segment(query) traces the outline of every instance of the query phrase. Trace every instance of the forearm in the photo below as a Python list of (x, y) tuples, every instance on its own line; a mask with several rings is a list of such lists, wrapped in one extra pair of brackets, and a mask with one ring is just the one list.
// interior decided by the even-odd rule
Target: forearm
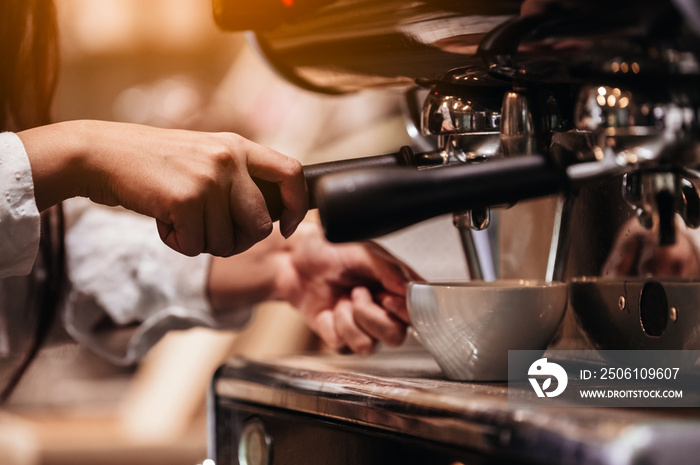
[(85, 122), (75, 121), (42, 126), (17, 133), (25, 147), (31, 166), (36, 201), (38, 209), (42, 211), (66, 199), (85, 194), (88, 189), (87, 183), (90, 176), (86, 174), (84, 142), (86, 129)]

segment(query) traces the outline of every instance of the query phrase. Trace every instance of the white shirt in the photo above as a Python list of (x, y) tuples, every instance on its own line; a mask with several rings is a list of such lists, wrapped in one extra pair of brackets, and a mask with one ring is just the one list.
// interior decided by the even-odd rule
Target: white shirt
[(16, 275), (26, 275), (30, 272), (38, 251), (40, 234), (40, 217), (34, 198), (34, 188), (29, 161), (21, 141), (15, 133), (0, 133), (0, 182), (2, 186), (0, 202), (0, 278)]

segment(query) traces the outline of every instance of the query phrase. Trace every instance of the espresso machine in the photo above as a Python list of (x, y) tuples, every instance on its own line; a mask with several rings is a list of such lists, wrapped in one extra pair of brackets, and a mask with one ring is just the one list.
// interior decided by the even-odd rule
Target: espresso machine
[[(546, 263), (538, 280), (568, 285), (569, 308), (550, 347), (567, 347), (573, 344), (602, 349), (700, 349), (700, 264), (693, 237), (700, 222), (700, 196), (696, 187), (700, 157), (700, 3), (695, 0), (524, 0), (427, 0), (412, 2), (393, 0), (288, 0), (260, 3), (231, 0), (214, 0), (214, 16), (222, 30), (249, 30), (249, 40), (279, 73), (304, 89), (337, 95), (369, 88), (398, 87), (406, 90), (408, 114), (420, 131), (421, 148), (404, 147), (396, 153), (304, 168), (328, 240), (339, 242), (372, 239), (442, 214), (452, 214), (461, 237), (471, 281), (518, 278), (518, 267), (502, 265), (503, 217), (528, 199), (549, 197), (552, 227), (542, 233)], [(595, 412), (588, 409), (517, 410), (505, 406), (508, 388), (501, 383), (446, 380), (444, 366), (427, 357), (385, 353), (370, 360), (305, 358), (277, 362), (232, 361), (220, 370), (212, 386), (212, 455), (218, 463), (434, 463), (650, 464), (695, 463), (700, 424), (691, 413), (622, 411)], [(497, 229), (490, 244), (476, 243), (475, 231)]]

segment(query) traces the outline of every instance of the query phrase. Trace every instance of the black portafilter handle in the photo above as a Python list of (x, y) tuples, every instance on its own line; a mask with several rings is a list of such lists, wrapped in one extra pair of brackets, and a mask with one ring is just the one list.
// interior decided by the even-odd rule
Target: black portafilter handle
[[(317, 208), (314, 192), (318, 180), (323, 176), (334, 173), (339, 173), (357, 169), (372, 169), (386, 167), (428, 166), (442, 163), (442, 158), (436, 153), (415, 154), (410, 147), (405, 146), (395, 153), (383, 155), (329, 162), (304, 166), (303, 170), (309, 193), (309, 208)], [(270, 215), (273, 221), (279, 220), (283, 207), (278, 186), (274, 183), (254, 178), (256, 184), (265, 198)]]
[(521, 200), (554, 194), (566, 189), (567, 179), (564, 173), (542, 155), (527, 155), (518, 157), (499, 159), (476, 164), (451, 165), (422, 170), (397, 167), (356, 170), (324, 176), (316, 185), (315, 197), (326, 236), (331, 242), (345, 242), (363, 240), (380, 236), (442, 214), (451, 213), (478, 207), (508, 204)]

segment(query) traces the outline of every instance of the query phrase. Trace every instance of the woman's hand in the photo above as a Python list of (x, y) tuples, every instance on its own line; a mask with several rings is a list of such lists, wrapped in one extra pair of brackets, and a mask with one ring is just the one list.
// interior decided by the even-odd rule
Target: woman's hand
[(404, 341), (409, 320), (406, 308), (405, 291), (407, 281), (419, 278), (413, 271), (378, 246), (371, 243), (334, 245), (328, 242), (317, 224), (306, 222), (290, 239), (283, 241), (272, 237), (239, 256), (226, 259), (214, 259), (210, 276), (209, 291), (213, 307), (222, 311), (236, 302), (249, 304), (268, 299), (286, 300), (298, 309), (310, 327), (333, 350), (370, 354), (379, 342), (392, 346), (398, 346)]
[(114, 206), (119, 205), (139, 213), (155, 218), (161, 239), (174, 250), (192, 256), (204, 252), (219, 256), (228, 256), (242, 252), (269, 235), (272, 230), (272, 222), (264, 200), (252, 177), (275, 183), (279, 186), (284, 207), (280, 220), (282, 234), (287, 238), (295, 230), (308, 209), (308, 198), (301, 165), (297, 161), (231, 133), (204, 133), (191, 131), (162, 129), (139, 125), (96, 121), (73, 121), (35, 128), (19, 133), (29, 156), (35, 184), (35, 194), (40, 211), (72, 196), (85, 196), (98, 203)]
[(324, 239), (320, 227), (304, 227), (290, 242), (294, 243), (290, 254), (289, 265), (278, 276), (278, 294), (298, 309), (309, 325), (330, 348), (340, 351), (348, 350), (366, 355), (372, 352), (379, 341), (393, 347), (401, 345), (404, 341), (409, 320), (405, 297), (407, 281), (418, 278), (417, 274), (376, 244), (362, 243), (333, 245)]

